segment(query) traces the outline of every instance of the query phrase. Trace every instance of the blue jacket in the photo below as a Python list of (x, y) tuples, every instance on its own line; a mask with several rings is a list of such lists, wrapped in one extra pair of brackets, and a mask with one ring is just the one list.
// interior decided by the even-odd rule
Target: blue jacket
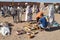
[(47, 27), (48, 23), (45, 17), (43, 17), (39, 19), (39, 23), (40, 23), (44, 26), (42, 27)]

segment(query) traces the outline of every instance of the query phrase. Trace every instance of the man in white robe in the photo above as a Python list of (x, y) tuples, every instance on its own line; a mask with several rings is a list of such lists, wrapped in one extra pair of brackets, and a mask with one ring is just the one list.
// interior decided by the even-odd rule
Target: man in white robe
[(22, 9), (23, 11), (22, 7), (17, 6), (19, 7), (17, 7), (17, 12), (18, 22), (21, 22), (22, 20)]
[(32, 9), (32, 13), (36, 12), (35, 11), (35, 5), (33, 5)]
[(54, 19), (54, 14), (55, 12), (54, 5), (50, 5), (49, 7), (49, 11), (48, 15), (49, 19), (49, 24), (53, 25)]
[(31, 6), (27, 6), (26, 10), (25, 21), (29, 21), (33, 19), (32, 18), (31, 15), (32, 11), (30, 7)]

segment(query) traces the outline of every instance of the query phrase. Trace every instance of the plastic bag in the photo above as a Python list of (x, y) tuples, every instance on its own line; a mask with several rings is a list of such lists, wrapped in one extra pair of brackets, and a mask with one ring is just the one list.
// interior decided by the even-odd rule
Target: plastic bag
[(59, 24), (56, 22), (54, 22), (53, 25), (53, 27), (59, 27)]
[(10, 31), (9, 27), (1, 27), (0, 32), (3, 36), (8, 35), (10, 35)]

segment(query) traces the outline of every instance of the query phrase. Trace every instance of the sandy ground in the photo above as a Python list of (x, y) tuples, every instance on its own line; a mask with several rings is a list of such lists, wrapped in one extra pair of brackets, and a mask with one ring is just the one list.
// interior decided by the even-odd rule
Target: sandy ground
[[(29, 38), (28, 37), (26, 34), (22, 35), (18, 35), (16, 34), (16, 30), (23, 28), (21, 27), (27, 24), (26, 22), (16, 24), (15, 22), (14, 24), (12, 17), (8, 17), (4, 18), (0, 16), (0, 21), (8, 21), (8, 22), (13, 24), (15, 26), (12, 26), (12, 30), (11, 35), (7, 36), (2, 36), (0, 33), (0, 40), (60, 40), (60, 30), (58, 28), (56, 31), (56, 29), (52, 31), (41, 31), (43, 32), (39, 31), (40, 32), (36, 35), (35, 36), (35, 37), (31, 39)], [(55, 19), (59, 24), (60, 22), (60, 14), (55, 14)], [(35, 19), (35, 13), (33, 16), (33, 19)], [(22, 19), (23, 17), (23, 21), (25, 16), (23, 15)]]

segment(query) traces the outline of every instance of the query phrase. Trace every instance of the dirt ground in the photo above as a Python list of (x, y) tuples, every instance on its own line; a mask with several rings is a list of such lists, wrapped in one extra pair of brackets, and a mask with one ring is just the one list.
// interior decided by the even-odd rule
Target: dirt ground
[[(13, 21), (12, 17), (8, 17), (4, 18), (0, 16), (0, 21), (8, 21), (8, 22), (13, 24), (15, 26), (12, 26), (12, 30), (11, 35), (7, 36), (2, 36), (0, 33), (0, 40), (60, 40), (60, 29), (56, 29), (51, 31), (41, 31), (43, 32), (39, 31), (40, 32), (36, 35), (35, 36), (35, 37), (31, 39), (29, 38), (28, 37), (26, 34), (21, 35), (17, 35), (16, 32), (16, 30), (23, 28), (21, 27), (27, 24), (26, 22), (21, 23), (17, 23), (17, 24), (13, 22)], [(60, 14), (55, 14), (55, 19), (59, 24), (60, 22)], [(35, 19), (35, 13), (33, 16), (33, 19)], [(24, 17), (24, 14), (22, 18), (24, 19), (21, 20), (24, 20), (25, 15)]]

